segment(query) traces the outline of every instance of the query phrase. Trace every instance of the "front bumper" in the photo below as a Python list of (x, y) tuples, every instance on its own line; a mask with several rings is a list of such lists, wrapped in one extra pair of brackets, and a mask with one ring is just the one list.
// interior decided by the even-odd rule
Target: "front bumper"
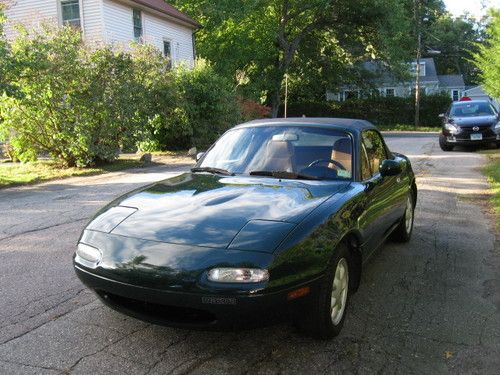
[(472, 140), (469, 134), (465, 135), (457, 134), (459, 135), (443, 134), (446, 143), (453, 145), (471, 146), (478, 145), (483, 145), (495, 143), (500, 143), (500, 136), (497, 135), (493, 136), (483, 136), (481, 140)]
[[(302, 307), (317, 295), (321, 277), (308, 281), (287, 289), (270, 293), (261, 291), (254, 293), (250, 292), (246, 294), (214, 294), (208, 290), (204, 293), (193, 293), (162, 290), (139, 286), (109, 279), (86, 270), (75, 264), (75, 270), (78, 277), (84, 284), (95, 292), (102, 302), (113, 309), (130, 316), (156, 324), (175, 327), (206, 330), (247, 329), (287, 319), (293, 312)], [(310, 291), (308, 295), (292, 301), (288, 301), (288, 294), (292, 291), (303, 287), (309, 287)]]

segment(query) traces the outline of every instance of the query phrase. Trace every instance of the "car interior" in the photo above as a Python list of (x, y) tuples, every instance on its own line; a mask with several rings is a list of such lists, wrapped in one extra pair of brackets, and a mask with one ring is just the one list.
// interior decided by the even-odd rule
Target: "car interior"
[(336, 140), (332, 146), (315, 146), (302, 144), (298, 138), (296, 140), (282, 139), (275, 137), (267, 142), (264, 149), (263, 158), (259, 158), (262, 162), (258, 170), (277, 171), (283, 171), (308, 175), (320, 178), (350, 178), (352, 171), (352, 142), (350, 138), (345, 137), (341, 137)]

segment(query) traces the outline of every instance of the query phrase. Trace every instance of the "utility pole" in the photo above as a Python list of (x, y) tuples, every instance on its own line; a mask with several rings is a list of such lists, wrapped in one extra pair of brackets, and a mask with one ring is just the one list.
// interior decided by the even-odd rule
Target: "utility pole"
[(417, 47), (416, 70), (415, 68), (416, 73), (415, 96), (415, 128), (419, 127), (420, 118), (419, 120), (420, 110), (420, 66), (421, 52), (422, 42), (421, 25), (420, 4), (420, 0), (415, 0), (414, 6), (415, 8), (415, 16), (417, 36)]

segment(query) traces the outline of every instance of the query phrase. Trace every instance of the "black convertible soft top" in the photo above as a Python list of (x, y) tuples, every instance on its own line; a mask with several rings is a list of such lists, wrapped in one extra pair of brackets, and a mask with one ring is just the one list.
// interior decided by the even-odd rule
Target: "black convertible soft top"
[(285, 118), (267, 119), (255, 120), (236, 126), (235, 128), (245, 127), (266, 126), (306, 126), (321, 127), (336, 128), (344, 130), (359, 131), (366, 129), (377, 129), (373, 124), (366, 120), (342, 118), (312, 118), (300, 117), (298, 118)]

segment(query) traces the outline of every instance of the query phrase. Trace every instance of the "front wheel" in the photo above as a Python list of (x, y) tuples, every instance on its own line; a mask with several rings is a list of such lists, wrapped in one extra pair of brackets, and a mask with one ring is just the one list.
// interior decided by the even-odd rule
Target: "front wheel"
[(414, 222), (414, 201), (410, 193), (407, 198), (406, 207), (405, 212), (398, 226), (391, 235), (391, 239), (397, 242), (408, 242), (410, 239), (412, 234)]
[(452, 151), (454, 147), (455, 146), (451, 145), (447, 142), (446, 143), (446, 139), (444, 135), (440, 135), (439, 139), (439, 143), (441, 150), (446, 152), (448, 151)]
[(346, 308), (349, 300), (350, 284), (350, 271), (349, 252), (346, 245), (343, 244), (337, 249), (337, 253), (326, 272), (319, 291), (318, 296), (305, 310), (297, 323), (300, 330), (305, 334), (320, 339), (330, 339), (338, 335), (342, 328), (346, 314)]

